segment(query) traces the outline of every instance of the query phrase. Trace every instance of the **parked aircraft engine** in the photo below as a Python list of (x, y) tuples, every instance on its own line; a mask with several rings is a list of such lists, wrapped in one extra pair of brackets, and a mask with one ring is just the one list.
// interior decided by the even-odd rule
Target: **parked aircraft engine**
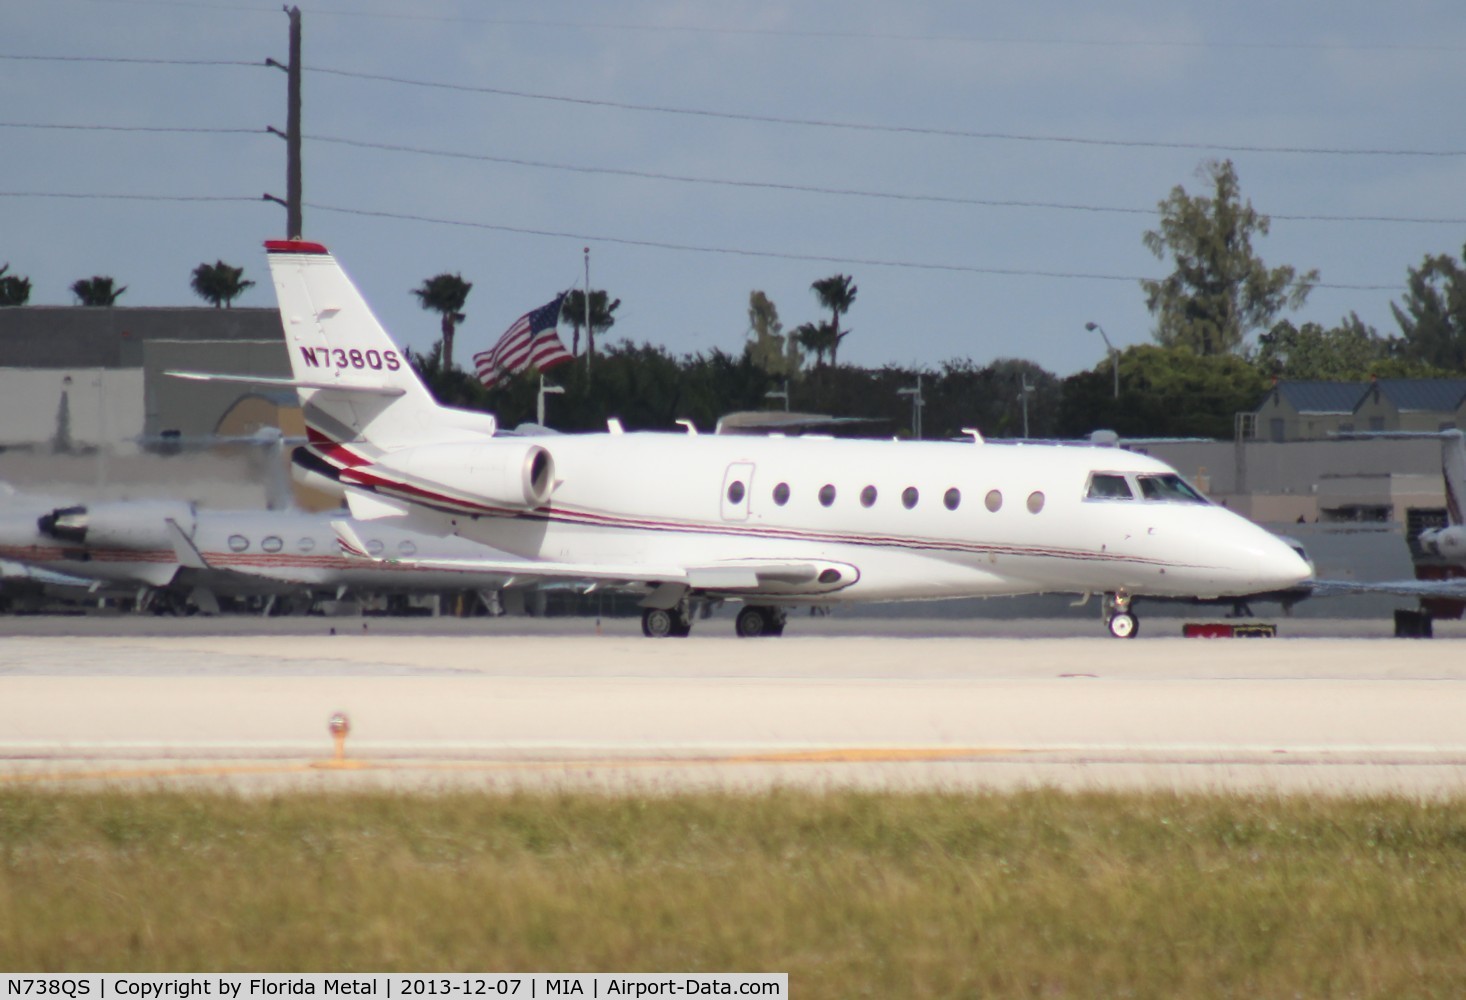
[(1455, 525), (1446, 527), (1424, 531), (1418, 537), (1419, 548), (1427, 554), (1450, 559), (1459, 559), (1466, 558), (1466, 527)]
[(134, 501), (123, 503), (109, 503), (60, 507), (40, 517), (37, 522), (39, 532), (60, 541), (91, 546), (136, 549), (154, 548), (169, 549), (172, 545), (167, 522), (172, 519), (186, 532), (191, 532), (195, 515), (193, 506), (185, 502), (160, 501), (156, 502)]
[(481, 502), (513, 509), (528, 509), (547, 503), (555, 484), (553, 460), (548, 450), (541, 445), (512, 439), (483, 442), (448, 443), (407, 449), (386, 455), (369, 467), (342, 471), (342, 481), (389, 486), (395, 481), (467, 496)]

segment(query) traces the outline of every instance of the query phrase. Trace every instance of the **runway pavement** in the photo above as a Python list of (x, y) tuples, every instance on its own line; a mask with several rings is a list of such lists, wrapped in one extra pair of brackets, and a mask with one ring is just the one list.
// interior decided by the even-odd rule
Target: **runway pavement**
[[(558, 630), (517, 625), (325, 620), (146, 623), (60, 620), (53, 628), (9, 622), (0, 627), (0, 785), (190, 787), (256, 792), (287, 788), (499, 789), (565, 787), (661, 792), (696, 787), (751, 789), (773, 786), (910, 788), (1154, 788), (1441, 796), (1466, 794), (1466, 644), (1459, 638), (1413, 641), (1387, 638), (1388, 623), (1343, 622), (1297, 629), (1298, 634), (1350, 636), (1215, 640), (1152, 638), (1126, 642), (1097, 636), (1097, 625), (1029, 623), (1029, 634), (1058, 633), (1060, 638), (1016, 638), (1014, 622), (957, 634), (916, 621), (870, 625), (799, 622), (784, 639), (736, 640), (716, 621), (687, 640), (644, 641), (626, 621), (563, 623)], [(352, 721), (344, 759), (336, 760), (326, 722), (337, 711)]]

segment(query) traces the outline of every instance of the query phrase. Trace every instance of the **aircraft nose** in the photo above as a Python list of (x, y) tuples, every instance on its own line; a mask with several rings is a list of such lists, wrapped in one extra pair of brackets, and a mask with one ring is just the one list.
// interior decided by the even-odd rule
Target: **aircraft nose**
[(1274, 535), (1264, 532), (1265, 537), (1257, 548), (1255, 564), (1260, 586), (1258, 590), (1283, 589), (1295, 586), (1312, 579), (1314, 572), (1313, 567), (1292, 545)]

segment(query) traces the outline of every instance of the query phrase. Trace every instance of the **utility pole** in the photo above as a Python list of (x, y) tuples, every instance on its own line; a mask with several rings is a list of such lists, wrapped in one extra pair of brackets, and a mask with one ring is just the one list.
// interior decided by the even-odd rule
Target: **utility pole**
[(284, 139), (287, 146), (287, 194), (284, 201), (267, 193), (264, 198), (284, 205), (287, 211), (287, 237), (298, 238), (303, 236), (301, 138), (301, 84), (302, 72), (301, 49), (301, 13), (299, 7), (284, 7), (289, 19), (289, 65), (283, 65), (274, 59), (266, 58), (266, 64), (284, 70), (287, 75), (287, 124), (284, 134), (271, 126), (268, 130)]
[(922, 410), (924, 406), (924, 399), (922, 393), (922, 376), (919, 372), (916, 377), (916, 384), (913, 388), (898, 389), (897, 394), (901, 396), (910, 396), (912, 403), (912, 423), (914, 440), (922, 440)]

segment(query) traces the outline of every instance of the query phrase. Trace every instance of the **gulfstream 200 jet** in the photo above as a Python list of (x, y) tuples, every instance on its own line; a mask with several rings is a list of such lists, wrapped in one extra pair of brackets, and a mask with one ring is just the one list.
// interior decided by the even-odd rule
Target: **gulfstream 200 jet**
[[(1310, 577), (1309, 567), (1288, 544), (1207, 499), (1160, 461), (1113, 448), (985, 443), (975, 431), (970, 442), (908, 442), (622, 432), (614, 420), (606, 433), (529, 437), (500, 433), (492, 416), (437, 405), (334, 257), (320, 244), (297, 240), (266, 243), (293, 371), (289, 384), (300, 392), (313, 451), (341, 482), (355, 518), (394, 517), (419, 530), (458, 535), (490, 546), (474, 567), (492, 572), (506, 552), (523, 559), (504, 571), (641, 590), (644, 633), (654, 637), (688, 635), (698, 601), (742, 601), (735, 628), (739, 636), (779, 635), (789, 606), (1062, 592), (1102, 594), (1110, 633), (1127, 638), (1138, 632), (1130, 601), (1138, 595), (1222, 597), (1285, 589)], [(339, 527), (342, 546), (364, 558), (350, 524)]]

